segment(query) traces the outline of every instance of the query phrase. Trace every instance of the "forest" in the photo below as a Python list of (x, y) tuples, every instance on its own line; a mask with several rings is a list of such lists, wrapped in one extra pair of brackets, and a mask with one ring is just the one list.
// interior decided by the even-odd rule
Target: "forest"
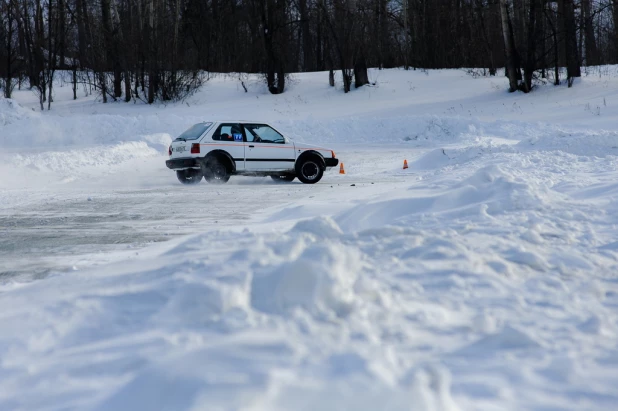
[(5, 98), (10, 98), (15, 87), (32, 89), (39, 98), (41, 109), (51, 108), (56, 71), (71, 72), (75, 99), (79, 85), (86, 85), (100, 95), (103, 102), (114, 100), (154, 102), (181, 100), (206, 82), (205, 73), (261, 73), (269, 91), (274, 94), (284, 93), (289, 72), (329, 71), (329, 83), (334, 86), (335, 71), (341, 71), (344, 93), (368, 83), (367, 67), (417, 69), (466, 68), (476, 75), (496, 75), (498, 68), (505, 68), (509, 91), (531, 91), (537, 81), (573, 84), (573, 79), (581, 76), (581, 67), (618, 63), (618, 0), (191, 0), (0, 0), (0, 87)]

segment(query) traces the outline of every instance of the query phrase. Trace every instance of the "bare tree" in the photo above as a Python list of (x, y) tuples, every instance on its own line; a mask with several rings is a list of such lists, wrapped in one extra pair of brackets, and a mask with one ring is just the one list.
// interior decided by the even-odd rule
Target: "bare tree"
[(509, 80), (509, 91), (514, 93), (518, 88), (518, 84), (516, 72), (515, 56), (516, 52), (514, 42), (511, 33), (511, 25), (508, 7), (506, 0), (500, 0), (500, 8), (504, 43), (506, 58), (506, 70)]
[(497, 67), (506, 67), (510, 90), (533, 91), (536, 78), (544, 78), (553, 70), (554, 84), (560, 84), (559, 69), (566, 66), (569, 86), (580, 74), (580, 62), (589, 65), (618, 63), (618, 0), (246, 0), (0, 0), (0, 72), (4, 96), (9, 95), (15, 83), (20, 87), (24, 78), (38, 97), (42, 106), (53, 101), (54, 73), (58, 70), (72, 70), (73, 98), (81, 82), (89, 93), (99, 93), (103, 102), (124, 97), (124, 101), (142, 100), (148, 103), (182, 99), (198, 88), (207, 78), (200, 71), (262, 73), (269, 93), (285, 93), (287, 72), (295, 71), (329, 70), (329, 84), (334, 85), (335, 71), (341, 71), (344, 93), (368, 83), (367, 67), (444, 68), (467, 68), (469, 72), (495, 75)]
[(553, 49), (554, 71), (554, 85), (560, 85), (559, 58), (560, 44), (558, 39), (557, 18), (553, 18), (552, 13), (547, 9), (545, 9), (544, 12), (548, 23), (551, 30), (551, 38), (553, 42)]
[(581, 0), (581, 10), (583, 25), (583, 29), (579, 31), (585, 35), (585, 57), (586, 65), (598, 65), (598, 52), (594, 30), (594, 24), (591, 4), (591, 0)]
[(4, 71), (0, 69), (2, 81), (0, 85), (2, 87), (5, 98), (11, 98), (12, 92), (16, 84), (13, 80), (16, 73), (15, 66), (18, 60), (17, 47), (17, 33), (16, 8), (17, 6), (15, 0), (1, 0), (0, 5), (0, 43), (3, 49), (2, 51), (4, 66)]
[(578, 54), (577, 39), (577, 30), (574, 11), (574, 5), (573, 0), (558, 0), (558, 11), (560, 16), (561, 30), (564, 34), (564, 44), (563, 51), (565, 58), (567, 69), (567, 79), (569, 87), (571, 87), (573, 83), (573, 79), (577, 77), (581, 77), (581, 72)]
[(537, 51), (537, 43), (542, 34), (541, 29), (543, 0), (529, 0), (528, 11), (528, 19), (526, 27), (526, 53), (524, 67), (524, 77), (522, 85), (522, 90), (527, 93), (531, 91), (534, 72), (536, 71), (538, 62)]

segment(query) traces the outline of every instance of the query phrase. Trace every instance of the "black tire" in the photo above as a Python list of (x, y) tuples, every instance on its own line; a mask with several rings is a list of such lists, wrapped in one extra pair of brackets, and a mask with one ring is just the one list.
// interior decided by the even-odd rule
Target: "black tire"
[(291, 182), (297, 177), (293, 174), (283, 174), (281, 175), (271, 175), (271, 178), (276, 182)]
[(177, 179), (183, 184), (199, 184), (203, 176), (201, 171), (196, 169), (186, 169), (184, 170), (180, 170), (176, 171)]
[(296, 163), (296, 176), (302, 183), (307, 184), (314, 184), (320, 181), (323, 176), (324, 170), (324, 162), (317, 156), (313, 155), (302, 159)]
[(230, 172), (229, 168), (222, 162), (218, 159), (213, 157), (201, 162), (201, 167), (204, 178), (208, 183), (215, 184), (223, 184), (227, 183), (230, 177)]

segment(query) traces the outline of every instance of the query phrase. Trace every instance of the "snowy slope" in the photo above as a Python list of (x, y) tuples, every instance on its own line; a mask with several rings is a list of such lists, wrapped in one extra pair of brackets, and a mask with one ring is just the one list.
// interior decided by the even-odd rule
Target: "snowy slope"
[[(14, 102), (0, 101), (0, 177), (0, 226), (7, 235), (0, 242), (0, 409), (15, 410), (440, 410), (612, 410), (618, 407), (618, 136), (613, 128), (618, 119), (618, 77), (591, 75), (571, 89), (545, 86), (528, 95), (505, 93), (503, 78), (474, 79), (460, 71), (409, 72), (389, 70), (371, 72), (376, 85), (344, 94), (327, 86), (325, 73), (299, 74), (286, 94), (271, 97), (255, 82), (245, 94), (234, 79), (217, 77), (187, 103), (167, 106), (99, 104), (86, 97), (74, 102), (60, 92), (51, 113), (32, 112), (37, 102), (26, 92), (18, 93)], [(348, 174), (328, 173), (317, 186), (271, 184), (267, 179), (233, 178), (227, 186), (180, 186), (163, 164), (167, 142), (191, 122), (221, 116), (267, 119), (301, 140), (334, 146)], [(405, 158), (411, 168), (400, 169)]]

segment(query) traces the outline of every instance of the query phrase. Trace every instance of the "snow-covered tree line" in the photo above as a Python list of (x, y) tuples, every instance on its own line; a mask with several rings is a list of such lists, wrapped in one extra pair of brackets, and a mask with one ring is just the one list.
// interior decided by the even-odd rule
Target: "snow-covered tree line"
[(73, 71), (74, 88), (83, 83), (100, 93), (103, 99), (141, 99), (148, 102), (181, 99), (203, 83), (203, 71), (264, 73), (269, 90), (276, 94), (285, 91), (286, 72), (328, 70), (342, 70), (345, 92), (367, 83), (366, 67), (445, 68), (464, 67), (485, 69), (492, 76), (498, 67), (507, 67), (510, 89), (530, 91), (534, 78), (550, 75), (559, 83), (559, 67), (567, 67), (568, 81), (579, 75), (579, 66), (618, 62), (618, 0), (0, 0), (0, 76), (4, 96), (9, 97), (15, 87), (30, 86), (40, 97), (41, 107), (51, 104), (53, 79), (57, 70)]

